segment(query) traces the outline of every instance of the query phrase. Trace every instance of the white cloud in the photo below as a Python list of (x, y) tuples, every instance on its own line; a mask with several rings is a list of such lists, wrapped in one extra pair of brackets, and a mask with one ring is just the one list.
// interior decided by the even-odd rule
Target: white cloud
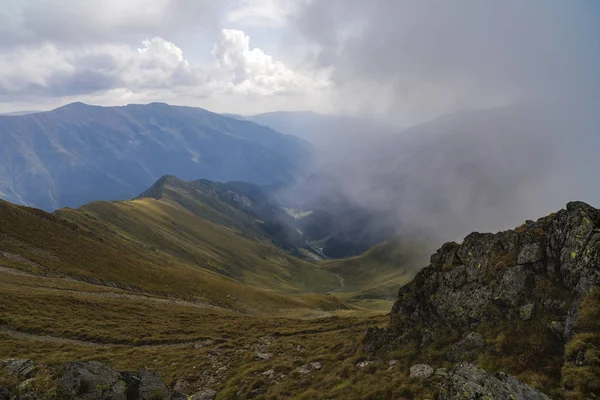
[(288, 68), (281, 62), (275, 60), (258, 48), (250, 49), (250, 38), (241, 31), (229, 29), (223, 29), (221, 41), (214, 46), (213, 54), (217, 61), (216, 73), (220, 80), (226, 82), (230, 90), (242, 93), (249, 93), (267, 95), (304, 92), (322, 89), (328, 86), (329, 81), (325, 73), (312, 74), (295, 71)]
[(201, 64), (192, 62), (186, 58), (182, 49), (175, 44), (159, 37), (143, 41), (141, 46), (137, 48), (123, 44), (109, 44), (81, 46), (61, 46), (53, 44), (38, 46), (21, 46), (8, 52), (0, 53), (0, 96), (11, 101), (30, 97), (45, 98), (71, 98), (75, 96), (91, 96), (104, 99), (106, 94), (124, 99), (135, 99), (139, 101), (177, 101), (182, 99), (199, 98), (204, 99), (221, 96), (254, 97), (281, 95), (292, 96), (302, 96), (328, 88), (329, 81), (326, 73), (294, 70), (257, 48), (250, 49), (250, 38), (240, 30), (222, 30), (220, 39), (214, 46), (212, 53), (214, 57), (213, 63)]
[(37, 48), (21, 47), (10, 53), (0, 54), (0, 94), (26, 95), (34, 93), (38, 95), (57, 96), (75, 94), (82, 94), (122, 87), (127, 87), (132, 89), (170, 87), (192, 82), (192, 68), (184, 58), (181, 49), (172, 43), (160, 38), (143, 41), (143, 46), (136, 50), (128, 46), (115, 44), (67, 48), (49, 44)]

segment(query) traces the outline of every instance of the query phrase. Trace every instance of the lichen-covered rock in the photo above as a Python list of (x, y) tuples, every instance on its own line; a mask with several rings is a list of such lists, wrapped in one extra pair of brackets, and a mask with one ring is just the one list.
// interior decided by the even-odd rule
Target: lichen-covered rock
[(542, 249), (538, 243), (531, 243), (525, 245), (522, 249), (518, 256), (517, 261), (519, 265), (530, 263), (534, 263), (542, 260), (544, 256)]
[(486, 373), (483, 369), (471, 364), (459, 364), (452, 371), (441, 383), (438, 400), (480, 400), (484, 399), (505, 400), (551, 400), (548, 396), (532, 388), (513, 377), (503, 373), (499, 373), (492, 376)]
[(591, 289), (600, 285), (600, 211), (584, 203), (568, 203), (567, 209), (512, 230), (491, 234), (472, 233), (465, 238), (462, 244), (447, 243), (431, 257), (431, 264), (420, 271), (412, 282), (402, 287), (390, 315), (390, 325), (384, 329), (373, 328), (368, 331), (364, 343), (364, 350), (370, 352), (388, 346), (398, 346), (417, 326), (429, 339), (429, 332), (435, 332), (440, 328), (466, 332), (474, 330), (483, 323), (489, 322), (493, 325), (509, 320), (536, 318), (534, 311), (539, 308), (545, 316), (564, 323), (563, 338), (567, 341), (573, 336), (573, 327), (581, 300)]
[(93, 361), (91, 362), (68, 362), (62, 366), (62, 373), (58, 383), (58, 392), (62, 398), (71, 399), (106, 400), (127, 400), (127, 387), (125, 382), (119, 372), (104, 364)]
[(169, 391), (159, 376), (159, 375), (147, 369), (142, 369), (137, 374), (138, 381), (137, 390), (137, 397), (141, 400), (160, 400), (162, 399), (167, 400), (169, 396)]
[(450, 351), (447, 353), (446, 358), (451, 361), (455, 362), (460, 360), (464, 360), (469, 357), (476, 353), (479, 349), (483, 348), (486, 344), (484, 337), (480, 333), (472, 332), (467, 334), (463, 339), (456, 343), (452, 346)]
[(410, 367), (410, 377), (412, 377), (420, 379), (425, 379), (430, 377), (434, 372), (434, 368), (426, 364), (417, 364)]
[(32, 360), (28, 359), (6, 359), (0, 361), (0, 370), (5, 370), (11, 374), (16, 376), (21, 379), (26, 379), (30, 378), (34, 370), (34, 365)]
[(210, 389), (206, 389), (196, 393), (192, 396), (192, 400), (215, 400), (217, 394), (214, 390)]
[(522, 320), (526, 321), (531, 319), (533, 315), (534, 307), (534, 303), (527, 303), (519, 308), (519, 315), (521, 319)]

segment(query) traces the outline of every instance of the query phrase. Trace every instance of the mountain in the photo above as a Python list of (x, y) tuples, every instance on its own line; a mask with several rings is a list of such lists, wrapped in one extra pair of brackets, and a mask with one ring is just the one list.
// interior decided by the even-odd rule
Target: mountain
[(10, 201), (51, 210), (66, 206), (75, 207), (94, 200), (126, 199), (137, 195), (165, 174), (173, 174), (187, 180), (202, 178), (219, 181), (235, 180), (261, 184), (287, 183), (299, 177), (311, 157), (312, 149), (309, 144), (299, 139), (250, 122), (224, 117), (199, 108), (181, 107), (158, 103), (117, 107), (100, 107), (74, 103), (52, 111), (18, 116), (0, 116), (0, 197)]
[[(460, 245), (454, 242), (446, 243), (431, 258), (431, 264), (420, 271), (412, 282), (401, 288), (391, 313), (389, 325), (385, 329), (375, 328), (368, 331), (365, 341), (365, 352), (388, 352), (408, 346), (417, 349), (419, 361), (441, 366), (449, 362), (476, 361), (487, 370), (508, 372), (541, 389), (554, 398), (592, 398), (600, 392), (600, 366), (599, 362), (600, 323), (600, 211), (584, 203), (572, 202), (563, 210), (535, 221), (529, 221), (515, 229), (493, 234), (471, 233)], [(459, 366), (457, 378), (447, 383), (440, 395), (442, 399), (476, 399), (486, 396), (503, 399), (506, 394), (497, 386), (506, 378), (477, 378), (477, 367), (465, 372)], [(494, 382), (495, 388), (485, 382)]]
[(307, 204), (332, 204), (338, 214), (343, 214), (346, 207), (358, 208), (375, 218), (369, 218), (370, 231), (384, 233), (377, 239), (388, 240), (390, 230), (396, 234), (420, 235), (429, 237), (458, 239), (474, 230), (482, 231), (507, 229), (524, 219), (547, 214), (573, 198), (581, 198), (593, 204), (600, 202), (600, 194), (594, 181), (600, 162), (593, 152), (600, 146), (600, 138), (597, 134), (598, 116), (591, 107), (587, 109), (561, 108), (546, 104), (519, 104), (491, 109), (466, 111), (440, 117), (432, 121), (383, 137), (371, 137), (370, 145), (357, 148), (340, 141), (334, 152), (321, 154), (321, 166), (305, 179), (287, 191), (288, 197)]

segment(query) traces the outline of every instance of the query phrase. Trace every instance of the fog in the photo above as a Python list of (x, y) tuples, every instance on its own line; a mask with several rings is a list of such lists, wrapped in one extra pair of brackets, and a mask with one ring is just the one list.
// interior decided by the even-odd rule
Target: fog
[[(512, 228), (528, 219), (535, 219), (564, 207), (569, 200), (581, 200), (600, 207), (600, 193), (596, 179), (600, 166), (600, 77), (600, 3), (593, 1), (570, 2), (560, 1), (447, 1), (431, 2), (392, 0), (356, 1), (349, 0), (317, 0), (307, 3), (294, 18), (293, 30), (315, 46), (313, 61), (332, 70), (332, 78), (339, 89), (338, 100), (348, 114), (363, 117), (360, 124), (340, 116), (338, 121), (312, 125), (309, 140), (318, 145), (318, 157), (309, 178), (285, 195), (302, 199), (307, 208), (325, 198), (340, 196), (379, 215), (376, 223), (394, 226), (397, 235), (423, 234), (446, 240), (458, 240), (471, 231), (496, 231)], [(287, 128), (279, 121), (281, 131)]]

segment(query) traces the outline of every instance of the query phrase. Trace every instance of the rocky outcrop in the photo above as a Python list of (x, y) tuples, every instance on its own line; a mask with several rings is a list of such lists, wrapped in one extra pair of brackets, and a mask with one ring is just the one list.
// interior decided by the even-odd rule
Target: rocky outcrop
[[(574, 391), (582, 398), (596, 390), (587, 381), (600, 379), (600, 369), (589, 363), (578, 365), (576, 349), (596, 355), (596, 344), (600, 337), (600, 318), (595, 317), (600, 311), (596, 299), (600, 294), (600, 211), (584, 203), (572, 201), (565, 209), (534, 222), (530, 221), (515, 229), (494, 234), (471, 233), (461, 243), (446, 243), (432, 256), (430, 265), (422, 269), (412, 282), (401, 288), (391, 312), (389, 325), (385, 328), (368, 329), (364, 342), (365, 352), (375, 352), (385, 349), (392, 350), (410, 342), (423, 349), (427, 346), (450, 347), (445, 359), (452, 362), (477, 360), (477, 353), (484, 352), (487, 362), (503, 359), (503, 365), (519, 374), (539, 367), (560, 370), (563, 357), (562, 377), (555, 375), (548, 378), (562, 383), (562, 391)], [(512, 378), (496, 376), (476, 384), (484, 388), (499, 381), (512, 385)], [(448, 384), (464, 377), (459, 370)], [(532, 352), (524, 357), (518, 352)], [(485, 347), (488, 340), (495, 345)], [(507, 362), (507, 357), (512, 357), (513, 363)], [(454, 343), (447, 342), (448, 338), (454, 338)], [(458, 333), (463, 339), (455, 339)]]
[(489, 375), (482, 369), (470, 364), (459, 364), (452, 371), (442, 382), (438, 400), (478, 400), (483, 399), (506, 400), (551, 400), (548, 396), (524, 384), (512, 376), (503, 373), (499, 373), (495, 375)]
[(0, 370), (13, 375), (19, 383), (12, 388), (0, 388), (0, 399), (43, 399), (48, 398), (90, 400), (169, 400), (194, 398), (200, 400), (214, 400), (216, 392), (207, 388), (190, 396), (175, 389), (171, 391), (157, 374), (147, 369), (143, 369), (135, 373), (118, 371), (105, 364), (93, 361), (87, 362), (73, 361), (52, 368), (51, 375), (55, 378), (54, 387), (51, 391), (40, 394), (36, 384), (35, 369), (33, 362), (27, 359), (8, 359), (0, 362)]
[[(366, 334), (365, 351), (372, 351), (387, 345), (401, 342), (403, 337), (417, 325), (434, 332), (437, 328), (444, 327), (466, 331), (475, 329), (479, 324), (493, 320), (531, 319), (538, 310), (545, 315), (553, 315), (556, 322), (564, 324), (562, 335), (567, 341), (571, 336), (580, 300), (593, 288), (600, 284), (600, 211), (584, 203), (568, 203), (567, 209), (541, 219), (536, 222), (530, 221), (517, 229), (493, 234), (472, 233), (465, 238), (463, 244), (447, 243), (431, 257), (431, 264), (420, 271), (412, 282), (400, 289), (397, 302), (393, 306), (389, 327), (385, 329), (372, 329)], [(552, 287), (551, 293), (539, 293), (543, 285), (548, 286), (548, 281)]]

